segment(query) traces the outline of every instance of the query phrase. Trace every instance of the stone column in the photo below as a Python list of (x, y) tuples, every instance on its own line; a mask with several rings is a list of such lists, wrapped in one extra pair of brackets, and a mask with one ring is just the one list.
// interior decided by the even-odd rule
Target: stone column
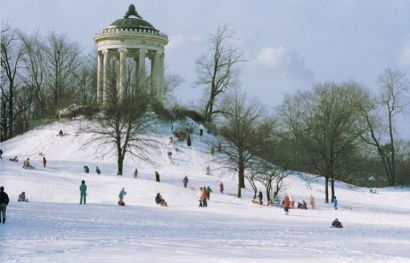
[(100, 52), (97, 51), (97, 104), (101, 104), (102, 103), (103, 89), (103, 81), (102, 83), (103, 75), (103, 57), (104, 55)]
[(106, 49), (102, 51), (104, 57), (103, 60), (103, 92), (103, 96), (102, 100), (103, 106), (106, 106), (108, 101), (108, 89), (107, 84), (108, 78), (107, 73), (108, 75), (109, 59), (109, 53), (108, 49)]
[(124, 96), (125, 96), (125, 82), (126, 74), (125, 76), (126, 70), (126, 54), (127, 50), (128, 49), (123, 48), (119, 49), (120, 56), (119, 59), (119, 81), (118, 94), (118, 98), (120, 102), (122, 101)]
[(156, 100), (157, 100), (157, 96), (159, 95), (159, 65), (160, 55), (158, 51), (156, 51), (153, 55), (151, 61), (151, 77), (150, 75), (151, 81), (151, 99)]
[(158, 88), (159, 86), (158, 93), (158, 101), (163, 104), (165, 92), (165, 88), (164, 69), (164, 58), (165, 54), (164, 51), (161, 51), (159, 57), (159, 63), (158, 68), (159, 66), (158, 73), (158, 83), (159, 81)]
[(139, 49), (138, 67), (138, 71), (137, 80), (139, 84), (139, 85), (143, 85), (145, 81), (145, 59), (147, 51), (148, 50), (143, 49)]

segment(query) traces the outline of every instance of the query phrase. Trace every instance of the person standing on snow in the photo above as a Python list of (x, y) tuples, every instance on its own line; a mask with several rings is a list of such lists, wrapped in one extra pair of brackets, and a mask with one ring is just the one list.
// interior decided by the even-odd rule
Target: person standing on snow
[(315, 204), (315, 200), (312, 194), (309, 199), (309, 202), (312, 209), (315, 209), (316, 208)]
[(45, 157), (43, 157), (43, 163), (44, 169), (46, 167), (47, 163), (47, 161)]
[(187, 185), (189, 181), (186, 175), (183, 179), (183, 182), (184, 188), (187, 188)]
[(263, 195), (262, 191), (259, 191), (259, 192), (258, 196), (260, 205), (263, 205)]
[(333, 201), (333, 205), (335, 210), (339, 209), (337, 208), (338, 202), (336, 198), (336, 196), (334, 196)]
[(285, 195), (284, 200), (282, 202), (283, 207), (286, 215), (288, 215), (289, 211), (290, 204), (290, 200), (288, 195)]
[(207, 200), (210, 200), (210, 193), (213, 192), (211, 188), (209, 187), (211, 186), (207, 186), (206, 190), (207, 196)]
[(7, 194), (7, 193), (4, 192), (4, 188), (2, 185), (0, 188), (0, 222), (3, 224), (5, 224), (6, 218), (6, 209), (9, 202), (9, 198)]
[(124, 196), (128, 193), (124, 190), (126, 189), (123, 187), (119, 194), (119, 200), (118, 204), (120, 205), (124, 205), (123, 197), (124, 199)]
[(219, 187), (220, 193), (223, 194), (224, 190), (224, 186), (222, 182), (220, 182)]
[(85, 205), (86, 203), (87, 187), (84, 180), (82, 180), (82, 182), (79, 188), (80, 192), (80, 204), (83, 204), (83, 201)]

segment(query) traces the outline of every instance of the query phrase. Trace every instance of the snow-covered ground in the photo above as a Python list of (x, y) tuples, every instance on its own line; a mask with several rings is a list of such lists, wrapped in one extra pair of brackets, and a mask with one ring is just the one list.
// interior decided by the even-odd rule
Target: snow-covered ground
[[(85, 145), (91, 135), (80, 132), (80, 128), (91, 124), (84, 120), (43, 126), (1, 144), (5, 157), (0, 162), (0, 184), (4, 185), (11, 200), (7, 213), (8, 223), (0, 226), (0, 262), (220, 262), (410, 262), (410, 189), (378, 189), (379, 194), (372, 194), (366, 189), (338, 183), (336, 191), (340, 207), (337, 211), (323, 201), (323, 183), (320, 178), (311, 183), (312, 189), (306, 187), (304, 176), (292, 175), (285, 180), (286, 192), (297, 200), (307, 199), (311, 195), (315, 196), (318, 208), (314, 210), (291, 210), (287, 217), (281, 208), (255, 205), (250, 202), (252, 194), (247, 188), (242, 199), (235, 198), (237, 179), (226, 170), (216, 170), (216, 165), (209, 154), (209, 147), (205, 142), (218, 140), (206, 133), (204, 137), (194, 136), (191, 149), (181, 142), (170, 145), (165, 143), (170, 135), (170, 124), (158, 124), (158, 132), (151, 135), (164, 144), (158, 152), (153, 153), (154, 165), (131, 159), (126, 160), (124, 177), (116, 176), (115, 156), (101, 156), (107, 149), (97, 149), (96, 145)], [(211, 186), (214, 190), (207, 208), (198, 208), (197, 193), (199, 186)], [(79, 205), (79, 187), (81, 180), (85, 180), (88, 186), (87, 205)], [(127, 188), (126, 207), (116, 206), (118, 194), (122, 187)], [(168, 201), (169, 207), (159, 207), (153, 202), (157, 191)], [(29, 157), (36, 170), (26, 170), (21, 167), (23, 159)], [(342, 229), (329, 228), (331, 221), (337, 217), (346, 226)], [(18, 193), (26, 191), (30, 203), (16, 203)], [(186, 175), (190, 178), (189, 189), (182, 188), (182, 178)], [(226, 190), (224, 195), (218, 193), (218, 185), (222, 180)], [(155, 169), (161, 173), (161, 183), (155, 182), (154, 173)], [(173, 151), (173, 164), (166, 158), (167, 150)], [(41, 162), (43, 154), (48, 160), (48, 168), (43, 168)], [(15, 163), (6, 160), (17, 155), (21, 162)], [(92, 171), (87, 175), (83, 172), (83, 165), (88, 165)], [(97, 175), (94, 171), (96, 164), (101, 168), (103, 174)], [(136, 166), (139, 170), (138, 179), (131, 176)], [(213, 170), (212, 175), (205, 175), (208, 164)], [(67, 135), (61, 137), (56, 135), (61, 128)]]

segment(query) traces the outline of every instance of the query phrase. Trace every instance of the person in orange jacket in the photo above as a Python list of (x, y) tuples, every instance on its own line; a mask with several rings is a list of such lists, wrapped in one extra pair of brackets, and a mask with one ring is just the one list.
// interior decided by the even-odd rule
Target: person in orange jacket
[(290, 205), (290, 201), (288, 195), (285, 195), (285, 196), (282, 203), (284, 210), (286, 215), (288, 215)]

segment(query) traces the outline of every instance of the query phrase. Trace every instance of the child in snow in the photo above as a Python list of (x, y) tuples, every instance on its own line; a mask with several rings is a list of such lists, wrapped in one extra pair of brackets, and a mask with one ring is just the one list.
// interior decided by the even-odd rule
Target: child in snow
[(224, 186), (222, 182), (220, 182), (219, 187), (220, 193), (223, 194), (224, 190)]
[(119, 199), (118, 204), (122, 206), (126, 205), (125, 204), (123, 200), (124, 196), (128, 193), (124, 190), (126, 189), (123, 187), (119, 194)]
[(30, 161), (28, 157), (24, 162), (23, 164), (23, 168), (28, 169), (34, 169), (34, 165), (33, 167), (30, 163)]
[(343, 226), (341, 222), (336, 218), (333, 222), (332, 221), (331, 227), (339, 228), (343, 228)]
[(18, 159), (16, 155), (14, 158), (9, 158), (9, 161), (18, 162)]
[(288, 215), (290, 205), (290, 201), (288, 195), (285, 195), (285, 196), (282, 202), (283, 207), (286, 215)]
[(200, 187), (200, 190), (198, 194), (199, 202), (200, 202), (199, 207), (207, 207), (207, 196), (205, 187)]
[(155, 200), (156, 204), (158, 204), (162, 206), (167, 206), (167, 204), (165, 200), (160, 194), (161, 193), (157, 193), (156, 198), (155, 196)]
[(18, 198), (18, 202), (27, 202), (30, 201), (26, 198), (25, 193), (26, 192), (22, 192), (19, 196)]
[(79, 188), (80, 192), (80, 204), (83, 204), (83, 201), (85, 205), (86, 203), (86, 197), (87, 195), (86, 190), (87, 192), (87, 187), (84, 180), (83, 179)]
[(183, 179), (183, 182), (184, 188), (187, 188), (187, 185), (189, 181), (186, 175)]

